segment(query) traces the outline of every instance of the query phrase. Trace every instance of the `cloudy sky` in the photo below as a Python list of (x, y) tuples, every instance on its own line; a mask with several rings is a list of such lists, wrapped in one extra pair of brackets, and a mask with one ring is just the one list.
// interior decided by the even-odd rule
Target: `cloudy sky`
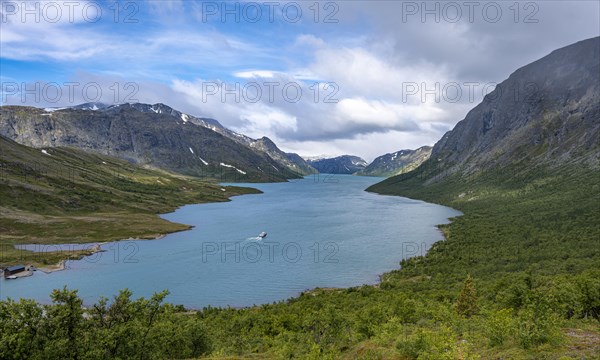
[(68, 106), (90, 101), (164, 103), (193, 115), (216, 118), (226, 126), (253, 137), (270, 136), (282, 149), (306, 156), (356, 154), (368, 160), (387, 152), (433, 144), (467, 114), (493, 87), (519, 68), (561, 47), (600, 34), (600, 6), (598, 1), (460, 2), (341, 1), (261, 2), (123, 1), (119, 3), (92, 1), (1, 1), (0, 74), (2, 103), (38, 106)]

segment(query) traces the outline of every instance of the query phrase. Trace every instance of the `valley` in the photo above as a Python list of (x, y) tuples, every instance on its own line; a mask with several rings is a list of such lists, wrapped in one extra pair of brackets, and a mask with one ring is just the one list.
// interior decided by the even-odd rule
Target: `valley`
[[(141, 2), (121, 4), (88, 3), (105, 13), (97, 18), (48, 19), (48, 8), (62, 9), (60, 4), (1, 3), (2, 29), (0, 59), (0, 340), (0, 359), (362, 359), (367, 360), (600, 359), (600, 5), (595, 2), (484, 3), (483, 19), (452, 18), (447, 10), (472, 11), (457, 3), (365, 2), (213, 4), (204, 2)], [(77, 92), (50, 94), (61, 84), (76, 84)], [(478, 92), (451, 94), (446, 90), (466, 89)], [(95, 97), (77, 90), (97, 89)], [(134, 89), (122, 100), (120, 90)]]

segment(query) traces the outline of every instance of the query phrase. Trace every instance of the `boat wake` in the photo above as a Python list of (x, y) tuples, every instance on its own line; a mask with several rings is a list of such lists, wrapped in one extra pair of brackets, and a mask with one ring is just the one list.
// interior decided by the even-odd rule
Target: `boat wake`
[(263, 238), (259, 236), (254, 236), (256, 237), (250, 237), (245, 239), (245, 241), (261, 241)]

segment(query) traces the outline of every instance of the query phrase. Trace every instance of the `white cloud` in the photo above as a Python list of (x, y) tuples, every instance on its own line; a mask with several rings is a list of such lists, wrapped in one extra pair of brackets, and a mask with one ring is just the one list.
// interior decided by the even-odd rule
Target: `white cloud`
[(234, 71), (233, 76), (240, 78), (246, 79), (263, 78), (272, 78), (276, 75), (274, 71), (266, 70), (248, 70), (246, 71), (241, 71), (235, 72)]
[(252, 137), (257, 138), (270, 134), (276, 133), (280, 131), (289, 131), (293, 132), (297, 131), (297, 118), (282, 111), (260, 104), (249, 106), (245, 108), (240, 116), (245, 123), (243, 126), (234, 128), (234, 130)]

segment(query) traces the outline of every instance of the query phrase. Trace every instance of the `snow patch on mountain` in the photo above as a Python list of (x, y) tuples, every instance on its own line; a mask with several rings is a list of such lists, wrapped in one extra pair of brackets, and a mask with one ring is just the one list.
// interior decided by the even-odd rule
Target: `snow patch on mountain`
[(44, 111), (48, 113), (54, 112), (60, 110), (67, 109), (63, 107), (64, 108), (44, 108)]
[(245, 175), (247, 173), (244, 171), (239, 169), (232, 165), (226, 164), (221, 162), (220, 165), (224, 167), (231, 168), (232, 168), (239, 172), (240, 173)]

